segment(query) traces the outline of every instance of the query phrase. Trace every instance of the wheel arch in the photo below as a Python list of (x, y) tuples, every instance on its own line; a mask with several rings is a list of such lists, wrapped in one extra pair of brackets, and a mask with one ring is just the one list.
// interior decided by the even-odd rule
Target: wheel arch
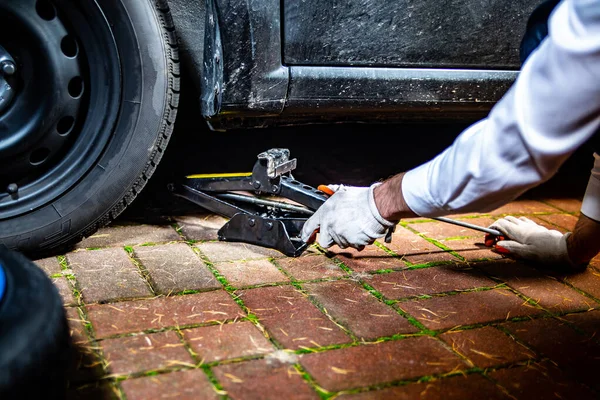
[(179, 52), (181, 63), (181, 72), (185, 79), (189, 79), (194, 86), (194, 90), (197, 95), (201, 95), (201, 80), (203, 67), (205, 40), (206, 1), (202, 0), (161, 0), (168, 4), (171, 14), (179, 48)]

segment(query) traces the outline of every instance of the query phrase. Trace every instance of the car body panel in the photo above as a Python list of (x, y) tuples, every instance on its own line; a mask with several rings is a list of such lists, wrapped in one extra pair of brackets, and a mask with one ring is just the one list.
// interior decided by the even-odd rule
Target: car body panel
[(318, 0), (283, 0), (284, 63), (288, 65), (338, 65), (402, 67), (419, 68), (504, 69), (519, 69), (519, 45), (525, 29), (527, 18), (538, 2), (530, 0), (393, 0), (332, 0), (325, 2)]
[[(262, 0), (205, 0), (202, 70), (197, 67), (190, 73), (199, 79), (202, 116), (213, 130), (326, 122), (370, 122), (416, 120), (473, 120), (484, 117), (512, 84), (518, 73), (518, 49), (530, 11), (538, 4), (532, 0), (521, 0), (513, 2), (462, 0), (428, 0), (421, 2), (410, 0), (387, 3), (380, 0), (337, 0), (333, 2)], [(310, 16), (337, 13), (337, 17), (309, 18)], [(316, 28), (332, 25), (325, 34)], [(411, 7), (413, 14), (402, 14), (402, 9)], [(193, 4), (194, 0), (169, 0)], [(359, 8), (371, 10), (367, 14), (358, 12)], [(197, 41), (191, 34), (187, 32), (188, 40)], [(433, 22), (443, 30), (430, 27)], [(389, 15), (404, 15), (395, 19)], [(312, 32), (303, 23), (313, 27)]]

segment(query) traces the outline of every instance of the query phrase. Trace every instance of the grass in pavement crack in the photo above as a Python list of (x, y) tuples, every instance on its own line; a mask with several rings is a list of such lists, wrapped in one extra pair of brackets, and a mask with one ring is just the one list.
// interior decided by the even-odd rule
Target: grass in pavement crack
[(159, 292), (153, 279), (150, 273), (147, 269), (135, 255), (135, 252), (132, 246), (124, 246), (124, 249), (127, 254), (129, 259), (138, 270), (141, 277), (146, 283), (149, 289), (154, 296), (158, 295)]
[(215, 389), (216, 393), (224, 398), (227, 394), (226, 390), (223, 387), (218, 381), (215, 376), (212, 370), (212, 368), (206, 365), (201, 365), (201, 367), (200, 367), (205, 373), (208, 377), (209, 380)]
[(83, 301), (82, 294), (75, 276), (73, 272), (68, 263), (66, 256), (62, 255), (57, 257), (60, 266), (63, 274), (71, 286), (72, 291), (76, 301), (78, 305), (83, 305)]
[(293, 366), (299, 374), (308, 384), (310, 386), (314, 389), (321, 399), (326, 400), (334, 396), (336, 394), (330, 392), (318, 385), (312, 376), (298, 363)]

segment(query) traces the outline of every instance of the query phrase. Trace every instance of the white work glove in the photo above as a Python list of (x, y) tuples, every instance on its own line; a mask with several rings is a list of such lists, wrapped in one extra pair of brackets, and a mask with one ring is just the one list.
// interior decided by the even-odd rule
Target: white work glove
[(539, 225), (525, 217), (518, 218), (511, 216), (507, 216), (494, 222), (489, 228), (498, 230), (506, 236), (508, 240), (501, 240), (496, 243), (494, 247), (497, 252), (517, 258), (530, 260), (549, 265), (555, 265), (560, 264), (572, 265), (567, 252), (567, 239), (571, 232), (564, 234), (556, 230), (551, 230)]
[(387, 230), (396, 224), (384, 219), (380, 214), (375, 204), (373, 196), (373, 190), (380, 182), (367, 187), (355, 187), (340, 185), (327, 185), (334, 193), (315, 213), (303, 226), (302, 237), (303, 242), (309, 242), (315, 231), (319, 230), (318, 244), (327, 249), (335, 243), (341, 248), (352, 247), (361, 250), (367, 245), (386, 234)]

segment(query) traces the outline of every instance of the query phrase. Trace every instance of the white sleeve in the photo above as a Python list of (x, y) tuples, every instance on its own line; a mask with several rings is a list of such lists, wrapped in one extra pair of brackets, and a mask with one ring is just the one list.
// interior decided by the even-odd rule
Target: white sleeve
[(594, 220), (600, 222), (600, 155), (594, 153), (595, 160), (584, 196), (581, 209), (581, 213)]
[(453, 144), (434, 159), (406, 173), (402, 183), (402, 190), (407, 204), (417, 215), (433, 217), (458, 212), (490, 211), (514, 199), (529, 189), (551, 178), (571, 154), (597, 131), (600, 124), (600, 0), (563, 0), (550, 17), (549, 35), (529, 57), (511, 88), (492, 109), (488, 117), (472, 125), (459, 135)]

